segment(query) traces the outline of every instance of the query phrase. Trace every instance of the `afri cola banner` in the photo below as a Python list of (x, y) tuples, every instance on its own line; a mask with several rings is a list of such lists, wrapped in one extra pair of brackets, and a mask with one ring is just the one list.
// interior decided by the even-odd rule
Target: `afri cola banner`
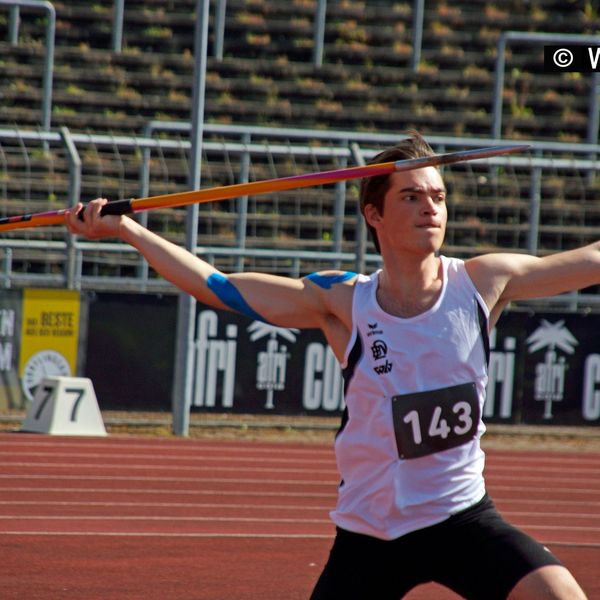
[[(306, 414), (331, 414), (343, 411), (343, 379), (335, 357), (320, 332), (280, 328), (206, 307), (200, 307), (197, 316), (194, 358), (194, 390), (192, 402), (194, 409), (254, 413)], [(600, 424), (600, 315), (541, 313), (509, 313), (504, 315), (490, 336), (491, 348), (488, 391), (484, 415), (487, 422), (551, 424)]]

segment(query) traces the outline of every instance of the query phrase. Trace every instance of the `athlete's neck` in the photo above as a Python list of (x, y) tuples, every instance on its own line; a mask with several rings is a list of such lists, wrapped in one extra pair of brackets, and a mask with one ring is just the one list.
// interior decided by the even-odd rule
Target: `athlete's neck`
[(416, 316), (424, 312), (433, 306), (437, 300), (441, 291), (443, 282), (443, 272), (441, 259), (433, 254), (422, 260), (396, 259), (392, 261), (384, 261), (384, 266), (379, 277), (377, 293), (377, 300), (382, 309), (392, 315), (406, 318)]

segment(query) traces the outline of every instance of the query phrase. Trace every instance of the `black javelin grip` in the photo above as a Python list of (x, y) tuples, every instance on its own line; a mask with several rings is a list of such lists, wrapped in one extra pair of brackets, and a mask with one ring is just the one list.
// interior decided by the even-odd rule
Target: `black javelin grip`
[[(102, 207), (100, 213), (101, 216), (112, 215), (119, 215), (130, 214), (134, 212), (132, 205), (132, 201), (129, 199), (123, 199), (109, 202)], [(79, 220), (84, 221), (84, 214), (85, 206), (77, 214)]]

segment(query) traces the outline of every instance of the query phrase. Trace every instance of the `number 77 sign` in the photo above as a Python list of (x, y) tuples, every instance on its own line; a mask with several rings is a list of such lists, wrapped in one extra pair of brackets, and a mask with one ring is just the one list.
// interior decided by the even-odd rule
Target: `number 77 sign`
[(29, 432), (47, 433), (57, 435), (82, 435), (103, 436), (107, 435), (97, 401), (92, 383), (89, 378), (65, 377), (47, 377), (37, 386), (33, 400), (20, 431)]

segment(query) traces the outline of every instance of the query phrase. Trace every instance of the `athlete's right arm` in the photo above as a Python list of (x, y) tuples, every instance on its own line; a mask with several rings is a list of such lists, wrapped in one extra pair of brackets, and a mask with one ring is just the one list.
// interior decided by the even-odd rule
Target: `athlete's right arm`
[(223, 309), (231, 310), (283, 327), (308, 328), (321, 328), (338, 354), (342, 350), (346, 329), (349, 333), (351, 322), (351, 298), (352, 274), (333, 272), (298, 279), (258, 273), (241, 273), (226, 275), (208, 263), (182, 248), (160, 237), (126, 216), (100, 216), (100, 210), (107, 200), (99, 199), (88, 204), (84, 210), (83, 220), (78, 218), (77, 212), (82, 209), (81, 204), (66, 214), (65, 221), (70, 231), (92, 239), (116, 237), (136, 248), (159, 274), (179, 288), (206, 304)]

